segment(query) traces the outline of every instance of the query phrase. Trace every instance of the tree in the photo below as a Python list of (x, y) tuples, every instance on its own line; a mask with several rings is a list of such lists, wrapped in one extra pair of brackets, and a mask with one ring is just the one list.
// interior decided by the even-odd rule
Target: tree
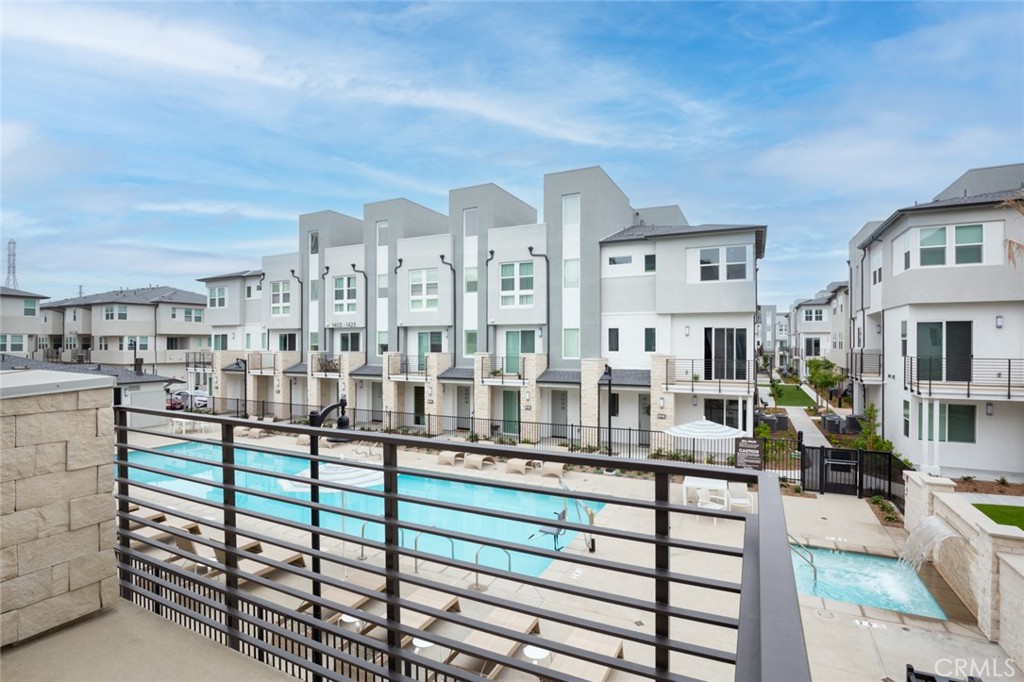
[[(1016, 268), (1018, 259), (1024, 260), (1024, 243), (1010, 238), (1005, 238), (1004, 242), (1006, 246), (1007, 258), (1012, 265)], [(1020, 190), (1020, 197), (1007, 199), (1002, 202), (1000, 206), (1006, 207), (1014, 209), (1024, 215), (1024, 190)]]
[(860, 424), (863, 435), (854, 441), (853, 446), (859, 449), (880, 452), (892, 452), (894, 447), (892, 442), (879, 436), (879, 423), (877, 407), (872, 403), (867, 403), (864, 410), (864, 417), (858, 420)]
[(808, 363), (808, 383), (816, 389), (818, 404), (820, 404), (820, 393), (832, 389), (839, 383), (842, 378), (842, 374), (831, 361), (821, 358), (812, 358)]

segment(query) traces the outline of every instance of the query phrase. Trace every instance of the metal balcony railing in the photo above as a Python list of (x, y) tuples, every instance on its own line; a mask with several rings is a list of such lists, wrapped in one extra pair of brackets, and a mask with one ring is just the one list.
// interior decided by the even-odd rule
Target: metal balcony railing
[(210, 371), (213, 361), (213, 352), (186, 352), (185, 357), (186, 368), (191, 370), (204, 371)]
[(849, 376), (854, 379), (871, 378), (881, 378), (884, 364), (884, 359), (882, 353), (877, 351), (863, 351), (857, 350), (847, 354), (847, 365), (849, 369)]
[(684, 386), (695, 392), (700, 388), (709, 385), (714, 389), (742, 387), (751, 393), (756, 383), (756, 373), (757, 365), (756, 360), (698, 359), (666, 358), (666, 387), (675, 386)]
[(314, 373), (340, 374), (340, 366), (338, 358), (333, 352), (321, 351), (319, 352), (312, 352), (310, 355), (311, 368)]
[[(345, 458), (347, 467), (379, 476), (383, 484), (368, 488), (319, 476), (329, 459), (320, 457), (320, 439), (337, 437), (337, 430), (281, 424), (278, 431), (310, 438), (305, 450), (236, 444), (233, 431), (249, 421), (191, 414), (203, 437), (173, 437), (189, 444), (187, 448), (145, 446), (167, 432), (128, 427), (128, 414), (163, 415), (163, 411), (115, 406), (116, 432), (117, 563), (121, 596), (183, 626), (306, 681), (431, 679), (447, 682), (492, 678), (504, 667), (556, 682), (570, 682), (614, 668), (631, 678), (672, 682), (695, 679), (677, 658), (702, 659), (735, 680), (808, 682), (810, 677), (777, 476), (763, 472), (535, 450), (530, 458), (579, 467), (609, 467), (651, 479), (649, 485), (634, 484), (614, 494), (598, 486), (586, 493), (517, 480), (408, 467), (404, 448), (429, 448), (498, 458), (518, 455), (516, 449), (348, 431), (371, 445), (381, 458)], [(669, 482), (685, 474), (758, 485), (757, 513), (708, 509), (674, 502)], [(540, 491), (559, 499), (558, 508), (591, 510), (565, 519), (490, 504), (489, 490), (502, 489), (521, 495)], [(581, 533), (564, 552), (517, 537), (501, 539), (490, 532), (491, 519)], [(693, 531), (715, 519), (743, 526), (734, 544), (693, 540)], [(554, 564), (538, 576), (511, 562), (479, 562), (483, 555), (539, 557)], [(516, 653), (530, 644), (554, 655), (543, 668)], [(476, 521), (459, 527), (425, 521), (425, 509), (445, 520), (468, 514)], [(469, 492), (443, 500), (430, 493), (446, 481)], [(570, 565), (580, 568), (580, 580), (562, 580)], [(567, 632), (577, 633), (587, 645), (569, 643)], [(469, 545), (469, 553), (447, 549), (458, 543)], [(524, 589), (542, 599), (523, 601)], [(413, 637), (436, 645), (426, 651)], [(574, 662), (589, 673), (570, 673)]]
[(932, 395), (933, 390), (940, 389), (945, 393), (954, 392), (969, 397), (974, 393), (1005, 392), (1006, 398), (1024, 397), (1024, 358), (987, 358), (925, 357), (905, 356), (904, 361), (904, 386), (920, 394)]
[(267, 351), (269, 352), (256, 352), (247, 354), (247, 370), (249, 373), (271, 371), (275, 371), (275, 363), (276, 353)]
[(519, 382), (523, 381), (523, 368), (524, 360), (522, 355), (505, 356), (491, 355), (483, 358), (482, 367), (482, 382), (489, 380), (504, 383), (512, 381)]
[(426, 376), (427, 359), (426, 355), (410, 355), (400, 357), (396, 367), (390, 365), (388, 374), (389, 378), (422, 378)]

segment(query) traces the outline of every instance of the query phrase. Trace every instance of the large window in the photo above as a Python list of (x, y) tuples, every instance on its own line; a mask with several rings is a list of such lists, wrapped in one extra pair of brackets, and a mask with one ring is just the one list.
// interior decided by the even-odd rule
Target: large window
[(124, 351), (132, 350), (132, 344), (135, 343), (135, 350), (140, 351), (148, 350), (148, 336), (126, 336), (119, 339), (119, 350)]
[(577, 257), (573, 259), (565, 259), (563, 263), (563, 288), (579, 288), (580, 284), (580, 261)]
[(463, 353), (464, 357), (472, 357), (477, 351), (477, 330), (465, 330), (464, 335)]
[(701, 281), (714, 281), (719, 280), (719, 248), (707, 248), (700, 250)]
[(939, 404), (936, 411), (934, 404), (921, 405), (918, 411), (918, 440), (936, 440), (943, 442), (976, 443), (976, 406), (959, 404)]
[(955, 260), (957, 264), (970, 264), (981, 263), (983, 259), (983, 225), (964, 225), (955, 227)]
[(813, 322), (811, 321), (819, 322), (823, 321), (824, 313), (823, 309), (819, 308), (812, 309), (808, 308), (804, 310), (804, 321), (807, 322)]
[(337, 350), (340, 352), (356, 352), (360, 351), (360, 332), (345, 332), (337, 335)]
[(464, 273), (465, 293), (474, 293), (478, 292), (478, 267), (468, 267), (464, 269)]
[(377, 349), (378, 355), (382, 355), (387, 352), (389, 347), (388, 332), (386, 331), (379, 331), (377, 334)]
[(945, 227), (938, 228), (922, 229), (920, 232), (920, 262), (921, 266), (944, 265), (946, 261), (946, 231)]
[(297, 347), (297, 334), (293, 333), (286, 333), (278, 335), (279, 345), (278, 351), (295, 351)]
[(356, 312), (356, 304), (357, 288), (355, 276), (341, 276), (334, 278), (334, 301), (333, 308), (335, 313)]
[(571, 226), (579, 226), (581, 223), (581, 198), (579, 194), (562, 195), (562, 224), (563, 228)]
[(747, 344), (748, 334), (745, 328), (719, 328), (705, 327), (704, 332), (704, 377), (710, 379), (743, 380), (748, 379), (747, 356), (748, 351)]
[(821, 341), (819, 337), (805, 338), (805, 357), (819, 357), (821, 349)]
[(725, 248), (726, 256), (726, 274), (728, 280), (742, 280), (746, 279), (746, 246), (731, 246)]
[(533, 294), (534, 290), (533, 275), (533, 262), (529, 261), (504, 263), (501, 264), (500, 303), (501, 307), (528, 307), (533, 305)]
[(412, 311), (434, 310), (438, 309), (438, 272), (437, 268), (410, 270), (410, 297), (409, 306)]
[(619, 351), (619, 328), (608, 328), (608, 352), (615, 352)]
[(23, 315), (29, 317), (35, 317), (37, 314), (37, 301), (33, 299), (23, 299)]
[(479, 212), (478, 208), (475, 207), (463, 209), (463, 221), (464, 237), (473, 237), (478, 235), (479, 227)]
[(213, 350), (228, 350), (228, 334), (217, 334), (213, 336)]
[(388, 237), (389, 223), (386, 219), (381, 221), (377, 221), (375, 227), (376, 227), (377, 243), (378, 246), (388, 246)]
[(290, 314), (290, 282), (286, 280), (271, 282), (271, 316), (285, 316)]
[(656, 352), (657, 338), (656, 328), (645, 328), (644, 333), (644, 348), (645, 352)]
[(22, 352), (24, 349), (24, 335), (0, 335), (0, 351), (7, 352)]
[(213, 287), (209, 289), (208, 296), (208, 306), (211, 308), (222, 308), (226, 307), (226, 287)]
[(381, 274), (377, 276), (377, 298), (388, 298), (388, 274)]
[(204, 309), (198, 308), (179, 308), (171, 307), (171, 319), (181, 319), (186, 322), (202, 322)]
[[(104, 309), (104, 320), (127, 320), (127, 305), (107, 305)], [(77, 319), (77, 315), (73, 315), (73, 319)]]
[(700, 263), (700, 281), (715, 281), (723, 279), (723, 264), (725, 279), (730, 280), (743, 280), (747, 278), (747, 246), (737, 246), (701, 248), (699, 253)]
[(563, 329), (563, 358), (570, 359), (578, 359), (580, 356), (580, 331), (577, 327), (576, 329)]
[(312, 256), (319, 253), (319, 234), (315, 231), (311, 231), (309, 234), (309, 252)]

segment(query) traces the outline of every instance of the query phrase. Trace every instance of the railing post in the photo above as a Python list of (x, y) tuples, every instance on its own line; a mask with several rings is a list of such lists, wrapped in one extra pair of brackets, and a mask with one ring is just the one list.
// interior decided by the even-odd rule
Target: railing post
[(240, 640), (238, 636), (238, 594), (239, 582), (237, 573), (238, 565), (236, 529), (237, 525), (236, 513), (235, 466), (235, 457), (233, 435), (233, 427), (224, 423), (221, 430), (222, 451), (223, 516), (225, 553), (226, 579), (225, 605), (227, 618), (228, 646), (237, 651), (240, 647)]
[(655, 648), (655, 666), (660, 676), (668, 676), (670, 665), (670, 651), (667, 645), (671, 642), (670, 629), (670, 618), (666, 611), (670, 605), (670, 583), (668, 577), (671, 568), (669, 548), (667, 544), (670, 532), (669, 512), (666, 507), (669, 503), (670, 478), (668, 472), (660, 471), (655, 474), (655, 500), (657, 507), (655, 513), (655, 569), (657, 573), (655, 580), (655, 601), (659, 609), (655, 616), (655, 634), (657, 641)]
[(128, 448), (127, 415), (121, 406), (121, 390), (116, 390), (114, 399), (115, 417), (116, 456), (119, 461), (117, 465), (117, 492), (121, 498), (118, 502), (119, 519), (118, 524), (119, 529), (118, 540), (119, 550), (117, 554), (120, 576), (120, 597), (131, 600), (132, 591), (124, 584), (133, 579), (131, 574), (123, 567), (128, 560), (128, 552), (130, 548), (130, 540), (125, 534), (130, 530), (129, 511), (129, 503), (126, 498), (129, 494), (128, 478), (130, 469), (126, 463), (128, 458)]
[[(387, 610), (386, 611), (388, 626), (387, 638), (389, 649), (393, 652), (401, 651), (402, 633), (394, 627), (401, 622), (400, 608), (396, 601), (400, 596), (400, 546), (397, 461), (397, 446), (391, 443), (385, 443), (382, 450), (384, 493), (384, 526)], [(401, 661), (398, 656), (388, 655), (388, 667), (391, 679), (398, 679), (401, 674)]]
[(1008, 358), (1007, 361), (1007, 399), (1011, 399), (1011, 390), (1012, 382), (1011, 378), (1012, 374), (1012, 359)]
[[(319, 509), (315, 506), (311, 506), (310, 514), (311, 547), (313, 551), (311, 561), (311, 569), (314, 575), (312, 582), (313, 606), (313, 617), (318, 623), (322, 617), (322, 608), (320, 600), (322, 593), (319, 577), (321, 570), (321, 560), (319, 556), (320, 547), (320, 524)], [(312, 505), (319, 505), (319, 436), (312, 435), (310, 439), (310, 501)], [(318, 428), (322, 426), (323, 419), (319, 411), (314, 410), (309, 413), (310, 426)], [(318, 627), (312, 627), (312, 640), (318, 644), (322, 641), (322, 630)], [(318, 666), (322, 665), (322, 653), (317, 649), (313, 649), (312, 656), (314, 665)], [(313, 682), (319, 682), (323, 678), (315, 672), (312, 677)]]

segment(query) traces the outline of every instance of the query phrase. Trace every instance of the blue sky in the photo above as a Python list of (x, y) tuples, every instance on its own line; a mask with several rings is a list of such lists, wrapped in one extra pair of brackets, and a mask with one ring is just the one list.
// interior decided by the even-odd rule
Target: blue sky
[(600, 164), (638, 207), (679, 203), (690, 222), (768, 224), (767, 249), (760, 273), (760, 302), (784, 306), (846, 276), (847, 242), (867, 220), (886, 218), (895, 208), (929, 200), (968, 168), (1024, 161), (1024, 5), (1017, 3), (469, 3), (214, 3), (5, 4), (2, 8), (2, 240), (16, 239), (18, 286), (54, 298), (159, 283), (202, 292), (197, 277), (259, 267), (261, 256), (298, 250), (297, 215), (328, 208), (361, 218), (363, 204), (401, 196), (445, 213), (448, 189), (492, 181), (541, 210), (544, 173)]

